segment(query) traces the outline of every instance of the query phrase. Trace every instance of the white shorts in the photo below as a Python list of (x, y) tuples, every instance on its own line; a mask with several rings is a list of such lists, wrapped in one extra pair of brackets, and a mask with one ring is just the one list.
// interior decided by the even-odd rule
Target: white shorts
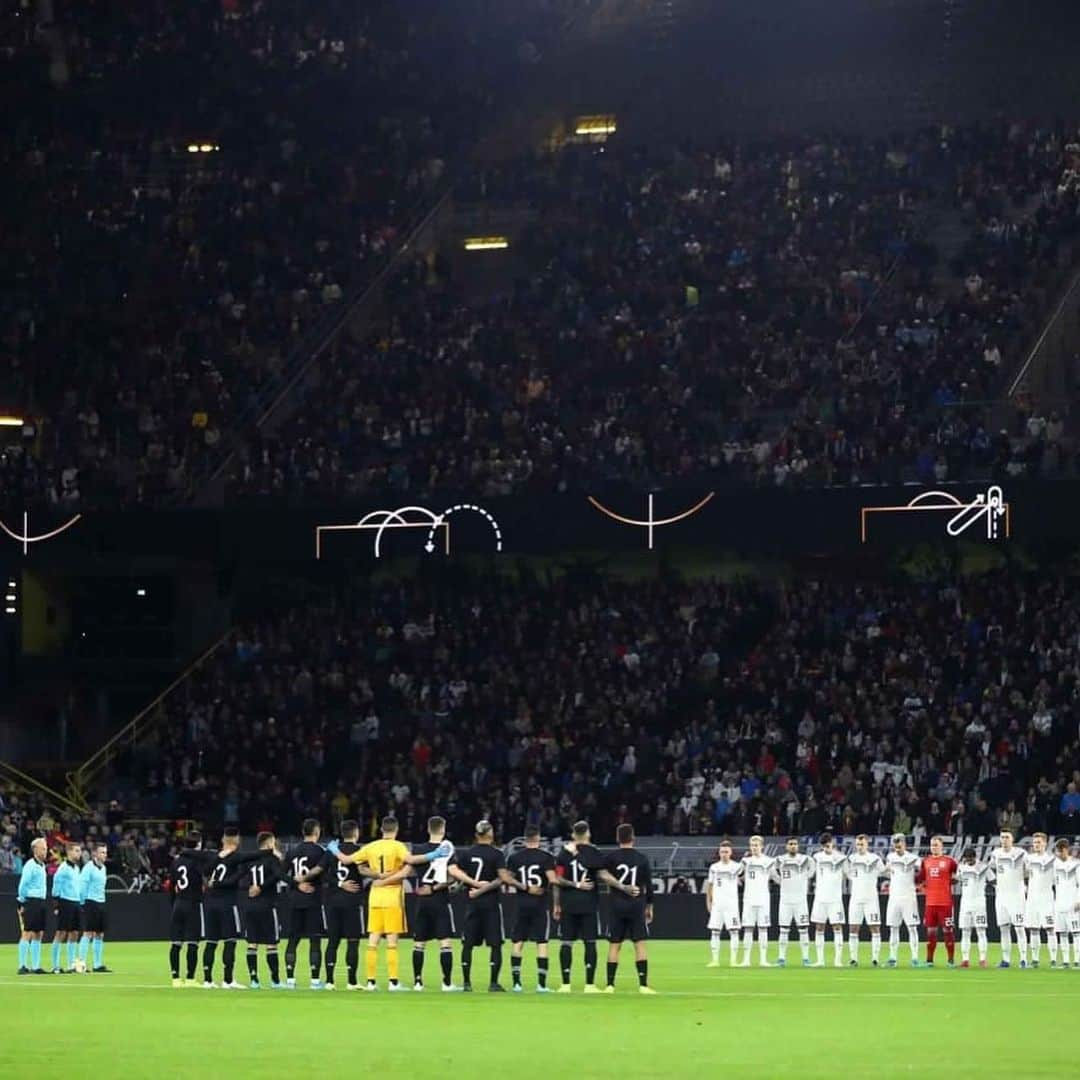
[(738, 908), (731, 906), (714, 905), (709, 915), (708, 930), (717, 931), (725, 929), (729, 931), (737, 931), (741, 929), (741, 925)]
[(864, 922), (871, 927), (879, 927), (881, 922), (880, 905), (877, 899), (869, 900), (849, 900), (848, 922), (849, 926), (861, 926)]
[(815, 898), (811, 912), (811, 921), (816, 925), (822, 925), (829, 924), (835, 926), (842, 926), (845, 922), (844, 912), (842, 900), (828, 900)]
[(1011, 901), (1008, 897), (1003, 897), (999, 894), (995, 901), (995, 918), (999, 927), (1010, 925), (1021, 929), (1024, 925), (1024, 913), (1022, 901), (1018, 902)]
[(1054, 914), (1055, 923), (1055, 927), (1058, 933), (1067, 933), (1076, 934), (1080, 933), (1080, 913), (1073, 907), (1062, 909), (1057, 909)]
[(960, 930), (986, 930), (988, 925), (988, 917), (986, 907), (966, 907), (961, 904), (958, 923)]
[(782, 928), (789, 928), (793, 922), (799, 927), (806, 927), (809, 923), (808, 905), (804, 902), (780, 902), (778, 925)]
[(889, 896), (886, 911), (886, 925), (891, 928), (898, 928), (904, 925), (913, 926), (918, 926), (920, 921), (917, 900), (913, 897), (904, 898)]
[(1029, 931), (1054, 930), (1054, 911), (1049, 907), (1037, 903), (1027, 905), (1024, 914), (1024, 923)]
[(748, 905), (744, 904), (742, 912), (742, 922), (744, 929), (756, 927), (766, 929), (770, 928), (770, 905)]

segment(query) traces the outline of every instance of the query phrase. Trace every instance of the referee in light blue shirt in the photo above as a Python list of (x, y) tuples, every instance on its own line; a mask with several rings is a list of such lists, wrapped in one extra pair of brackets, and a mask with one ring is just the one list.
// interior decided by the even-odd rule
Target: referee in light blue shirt
[(86, 962), (88, 949), (92, 942), (93, 954), (92, 971), (96, 973), (109, 973), (103, 962), (104, 937), (106, 929), (106, 882), (107, 876), (106, 863), (108, 851), (104, 843), (96, 843), (91, 850), (91, 861), (83, 866), (80, 878), (83, 930), (78, 952), (80, 960)]
[(17, 908), (20, 922), (19, 963), (18, 975), (45, 974), (41, 967), (41, 943), (46, 924), (47, 908), (47, 883), (45, 867), (47, 844), (45, 838), (37, 838), (31, 842), (31, 857), (23, 867), (17, 892)]
[[(52, 891), (57, 920), (57, 928), (52, 947), (52, 974), (73, 974), (77, 946), (81, 925), (81, 891), (80, 887), (81, 845), (77, 841), (66, 844), (65, 857), (53, 876)], [(67, 944), (67, 968), (61, 968), (61, 949)]]

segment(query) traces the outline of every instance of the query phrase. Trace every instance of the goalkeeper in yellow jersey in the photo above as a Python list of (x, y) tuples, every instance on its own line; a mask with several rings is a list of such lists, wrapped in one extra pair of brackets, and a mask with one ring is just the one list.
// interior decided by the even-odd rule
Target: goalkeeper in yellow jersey
[[(412, 856), (406, 845), (397, 839), (398, 820), (390, 814), (381, 821), (381, 839), (370, 842), (351, 855), (340, 853), (336, 840), (326, 847), (340, 862), (364, 864), (380, 877), (373, 881), (369, 892), (368, 921), (369, 940), (366, 955), (366, 990), (372, 992), (377, 989), (376, 978), (378, 946), (385, 935), (388, 982), (390, 992), (408, 991), (399, 981), (398, 938), (406, 929), (403, 881), (400, 877), (386, 883), (380, 880), (398, 874), (406, 865), (426, 863), (446, 854), (441, 846), (423, 855)], [(452, 848), (447, 842), (446, 850), (451, 852)]]

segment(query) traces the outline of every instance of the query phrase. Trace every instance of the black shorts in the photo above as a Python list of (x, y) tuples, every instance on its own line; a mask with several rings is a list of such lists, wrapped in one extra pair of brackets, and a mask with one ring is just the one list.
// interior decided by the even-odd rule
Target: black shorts
[(82, 930), (87, 933), (105, 933), (107, 924), (105, 903), (87, 900), (84, 904), (82, 910)]
[(173, 905), (170, 917), (170, 941), (176, 943), (197, 943), (205, 937), (205, 928), (204, 909), (202, 903), (188, 900), (176, 900)]
[(608, 938), (611, 943), (620, 943), (626, 940), (634, 942), (645, 940), (649, 936), (644, 907), (640, 905), (629, 906), (613, 904), (609, 916)]
[(550, 916), (546, 904), (519, 902), (510, 940), (515, 943), (527, 941), (538, 943), (546, 943), (550, 936)]
[(497, 905), (493, 906), (477, 907), (472, 902), (466, 912), (462, 941), (465, 945), (474, 946), (486, 944), (492, 947), (503, 944), (504, 934), (501, 907)]
[(42, 933), (46, 930), (47, 906), (45, 899), (27, 899), (19, 910), (19, 919), (22, 932)]
[(55, 901), (57, 916), (57, 931), (66, 933), (80, 931), (81, 927), (80, 905), (74, 901), (62, 899)]
[(433, 900), (429, 898), (418, 898), (414, 911), (413, 926), (413, 937), (415, 942), (439, 941), (448, 939), (456, 935), (453, 912), (449, 903), (444, 900)]
[(277, 911), (271, 906), (263, 907), (246, 907), (243, 912), (243, 922), (246, 941), (250, 945), (276, 945), (280, 937), (280, 927)]
[(599, 912), (579, 913), (567, 913), (564, 909), (560, 921), (560, 937), (562, 941), (567, 942), (578, 940), (589, 942), (595, 941), (600, 935)]
[(211, 903), (204, 904), (204, 936), (207, 941), (219, 941), (236, 940), (243, 936), (242, 922), (239, 907), (234, 904)]
[(328, 905), (325, 909), (326, 922), (328, 936), (335, 939), (358, 940), (365, 936), (363, 907), (359, 905)]
[(288, 917), (288, 935), (291, 939), (308, 938), (324, 936), (327, 930), (327, 923), (325, 911), (322, 904), (308, 907), (290, 907)]

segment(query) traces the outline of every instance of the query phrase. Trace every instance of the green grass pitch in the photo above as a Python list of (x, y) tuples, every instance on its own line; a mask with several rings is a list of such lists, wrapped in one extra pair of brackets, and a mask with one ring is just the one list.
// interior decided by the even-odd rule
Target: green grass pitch
[[(637, 995), (632, 959), (625, 951), (615, 996), (583, 996), (580, 945), (575, 952), (575, 983), (572, 995), (534, 994), (535, 961), (530, 947), (525, 954), (525, 994), (439, 994), (437, 953), (429, 948), (425, 994), (316, 993), (306, 989), (306, 971), (297, 991), (235, 991), (170, 988), (166, 943), (108, 944), (105, 958), (115, 975), (17, 978), (15, 946), (0, 947), (0, 1077), (96, 1077), (279, 1077), (314, 1068), (321, 1075), (490, 1073), (519, 1077), (657, 1077), (733, 1068), (753, 1077), (1058, 1077), (1077, 1074), (1074, 1022), (1080, 1010), (1080, 969), (1048, 970), (1045, 949), (1040, 970), (946, 970), (941, 949), (935, 970), (871, 969), (866, 943), (860, 968), (803, 970), (792, 947), (787, 969), (731, 970), (726, 941), (720, 970), (707, 970), (707, 943), (666, 941), (650, 945), (650, 976), (658, 997)], [(477, 950), (474, 982), (486, 973), (486, 950)], [(411, 942), (402, 947), (402, 973), (410, 973)], [(237, 977), (247, 981), (241, 952)], [(306, 964), (307, 947), (301, 946), (299, 971)], [(502, 979), (510, 985), (508, 961)]]

